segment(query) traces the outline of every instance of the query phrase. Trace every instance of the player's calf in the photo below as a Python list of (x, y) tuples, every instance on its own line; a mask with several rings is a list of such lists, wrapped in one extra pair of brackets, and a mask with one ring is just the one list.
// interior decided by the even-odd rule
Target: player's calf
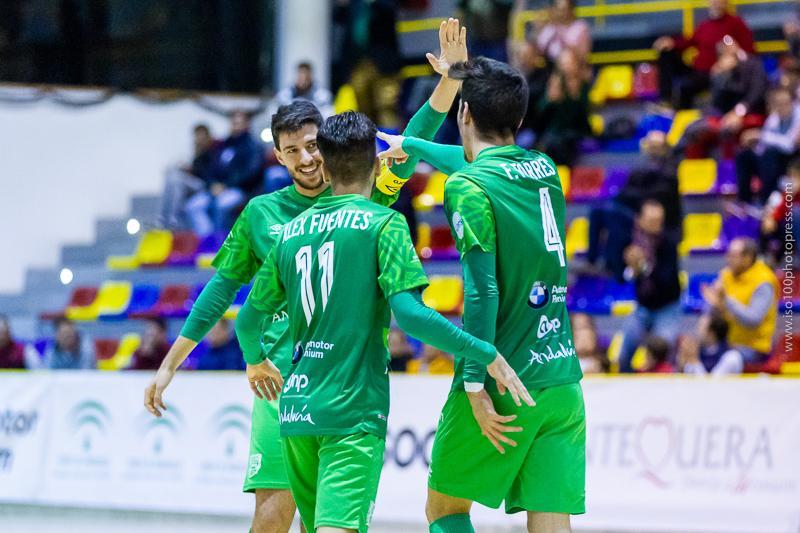
[(255, 491), (256, 497), (256, 503), (251, 532), (256, 533), (288, 533), (295, 514), (295, 503), (289, 490), (259, 489)]
[(426, 516), (430, 525), (430, 532), (435, 533), (469, 533), (474, 531), (470, 521), (469, 514), (471, 508), (472, 502), (469, 500), (449, 496), (429, 488), (426, 506)]
[(559, 513), (550, 513), (529, 511), (527, 514), (527, 528), (529, 533), (571, 533), (570, 515)]

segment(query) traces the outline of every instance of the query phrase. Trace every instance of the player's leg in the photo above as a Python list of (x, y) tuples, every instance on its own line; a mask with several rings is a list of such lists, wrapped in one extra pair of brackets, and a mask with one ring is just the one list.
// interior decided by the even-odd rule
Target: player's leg
[(527, 510), (529, 531), (540, 533), (560, 533), (570, 531), (569, 515), (585, 513), (585, 417), (582, 391), (579, 383), (542, 389), (535, 397), (537, 404), (534, 409), (540, 410), (544, 419), (538, 433), (528, 451), (527, 456), (506, 498), (506, 511), (512, 513)]
[(256, 493), (256, 504), (252, 528), (253, 533), (270, 532), (284, 532), (288, 531), (295, 513), (295, 504), (290, 491), (279, 433), (278, 412), (278, 402), (254, 399), (252, 418), (249, 462), (243, 491)]
[(321, 444), (319, 452), (319, 477), (315, 516), (317, 531), (352, 531), (362, 533), (366, 532), (373, 513), (383, 462), (385, 439), (372, 434), (361, 433), (350, 435), (321, 437)]
[(293, 436), (282, 439), (286, 469), (291, 488), (300, 516), (302, 524), (307, 532), (315, 532), (317, 500), (318, 496), (321, 492), (321, 487), (318, 493), (320, 466), (320, 450), (323, 437), (313, 436)]
[(510, 434), (511, 438), (517, 442), (517, 447), (505, 446), (506, 453), (501, 455), (482, 433), (474, 418), (466, 392), (456, 391), (450, 393), (443, 410), (433, 447), (429, 478), (426, 512), (431, 532), (458, 533), (474, 531), (468, 517), (472, 501), (491, 507), (499, 507), (526, 456), (526, 451), (537, 431), (538, 423), (529, 417), (537, 408), (517, 408), (509, 396), (492, 395), (495, 408), (502, 415), (517, 414), (519, 418), (514, 424), (524, 427), (523, 432)]

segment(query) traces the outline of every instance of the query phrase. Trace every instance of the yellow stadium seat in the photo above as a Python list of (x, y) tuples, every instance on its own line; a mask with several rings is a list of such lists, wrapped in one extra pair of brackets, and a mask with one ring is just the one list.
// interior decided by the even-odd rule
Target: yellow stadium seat
[(614, 316), (628, 316), (635, 310), (636, 306), (636, 302), (627, 300), (620, 300), (612, 303), (611, 308), (611, 314)]
[(800, 376), (800, 362), (785, 362), (781, 364), (780, 370), (781, 374), (796, 375)]
[(442, 313), (453, 313), (459, 311), (463, 300), (463, 283), (461, 278), (457, 276), (431, 276), (429, 285), (423, 293), (423, 300), (426, 305)]
[(713, 189), (716, 183), (717, 177), (717, 162), (713, 159), (685, 159), (680, 162), (678, 169), (679, 190), (682, 195), (694, 195), (709, 194)]
[(558, 165), (557, 170), (561, 183), (563, 193), (565, 198), (568, 198), (569, 193), (571, 185), (571, 172), (569, 167), (562, 165)]
[(565, 248), (568, 259), (572, 259), (576, 253), (583, 253), (588, 250), (589, 230), (589, 222), (587, 218), (583, 217), (578, 217), (573, 219), (567, 231)]
[(428, 373), (434, 375), (454, 375), (454, 364), (452, 360), (444, 356), (440, 356), (430, 361), (428, 368)]
[(607, 351), (607, 356), (609, 360), (611, 373), (619, 373), (619, 356), (621, 349), (623, 337), (623, 332), (616, 332), (610, 342)]
[(631, 366), (634, 371), (640, 371), (645, 368), (647, 363), (646, 350), (643, 346), (639, 346), (634, 353), (631, 362)]
[(722, 216), (718, 213), (712, 213), (702, 214), (692, 213), (685, 216), (683, 222), (683, 239), (679, 246), (679, 253), (684, 257), (694, 250), (712, 249), (719, 246), (719, 240), (722, 229)]
[(667, 141), (672, 146), (676, 145), (683, 135), (687, 127), (701, 118), (701, 114), (699, 110), (681, 110), (676, 113), (669, 131), (667, 135)]
[(589, 100), (592, 105), (599, 106), (605, 103), (607, 96), (605, 81), (605, 77), (602, 68), (598, 73), (590, 90), (589, 95)]
[(425, 188), (421, 194), (414, 198), (413, 203), (414, 208), (421, 211), (428, 211), (434, 206), (443, 205), (444, 193), (444, 184), (448, 176), (438, 171), (431, 174), (428, 180)]
[(130, 282), (108, 281), (101, 286), (95, 299), (92, 303), (86, 306), (71, 306), (66, 308), (65, 316), (71, 320), (80, 321), (91, 321), (95, 320), (102, 315), (117, 315), (122, 313), (127, 309), (130, 299), (132, 291), (132, 286)]
[(341, 87), (338, 91), (334, 101), (334, 113), (338, 114), (347, 111), (358, 111), (358, 105), (355, 91), (351, 85), (346, 84), (341, 86)]
[(133, 354), (138, 348), (141, 342), (141, 337), (137, 334), (132, 333), (124, 335), (120, 340), (120, 343), (116, 353), (113, 357), (98, 362), (98, 369), (103, 370), (118, 370), (126, 368), (130, 364)]
[(604, 82), (606, 97), (608, 99), (626, 99), (630, 97), (632, 92), (634, 72), (632, 66), (624, 63), (623, 65), (612, 65), (606, 66), (601, 69), (601, 73), (605, 78)]
[(216, 254), (208, 253), (198, 254), (196, 261), (196, 267), (203, 269), (208, 269), (212, 268), (212, 262)]
[(172, 248), (172, 244), (173, 236), (171, 232), (164, 230), (150, 230), (143, 235), (133, 255), (127, 256), (110, 256), (106, 263), (108, 268), (112, 270), (132, 270), (144, 265), (157, 265), (163, 263), (168, 258)]
[(431, 254), (431, 225), (423, 222), (418, 225), (417, 230), (417, 237), (416, 250), (419, 255), (424, 258), (429, 258)]
[(594, 113), (589, 115), (589, 121), (592, 132), (594, 136), (599, 137), (604, 133), (605, 123), (603, 116), (599, 114)]

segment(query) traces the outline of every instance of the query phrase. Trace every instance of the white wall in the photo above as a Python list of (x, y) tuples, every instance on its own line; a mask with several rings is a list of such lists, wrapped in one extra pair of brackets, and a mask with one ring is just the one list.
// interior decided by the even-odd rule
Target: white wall
[(0, 103), (0, 258), (0, 292), (15, 292), (22, 289), (26, 267), (56, 266), (61, 244), (90, 241), (94, 238), (94, 221), (101, 216), (121, 216), (127, 213), (129, 197), (137, 193), (156, 193), (161, 189), (164, 169), (170, 164), (191, 156), (191, 127), (199, 121), (207, 122), (216, 136), (227, 133), (227, 120), (188, 101), (166, 104), (150, 104), (129, 96), (117, 96), (103, 104), (84, 107), (68, 107), (46, 100), (31, 104)]
[(276, 89), (281, 89), (291, 84), (295, 80), (296, 66), (300, 61), (309, 61), (313, 64), (315, 79), (324, 87), (329, 87), (330, 71), (330, 24), (331, 11), (330, 0), (281, 0), (278, 5), (277, 34), (277, 50), (274, 56), (276, 61), (277, 79)]

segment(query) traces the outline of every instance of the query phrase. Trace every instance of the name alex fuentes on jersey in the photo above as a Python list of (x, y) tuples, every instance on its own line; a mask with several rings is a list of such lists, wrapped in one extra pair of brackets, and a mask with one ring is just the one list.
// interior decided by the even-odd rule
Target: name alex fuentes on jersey
[[(374, 213), (357, 209), (342, 209), (338, 211), (330, 213), (315, 213), (312, 215), (299, 218), (285, 225), (283, 231), (283, 242), (284, 242), (300, 235), (329, 232), (341, 228), (347, 228), (359, 230), (364, 230), (368, 229), (372, 217)], [(309, 220), (308, 229), (306, 229)]]

